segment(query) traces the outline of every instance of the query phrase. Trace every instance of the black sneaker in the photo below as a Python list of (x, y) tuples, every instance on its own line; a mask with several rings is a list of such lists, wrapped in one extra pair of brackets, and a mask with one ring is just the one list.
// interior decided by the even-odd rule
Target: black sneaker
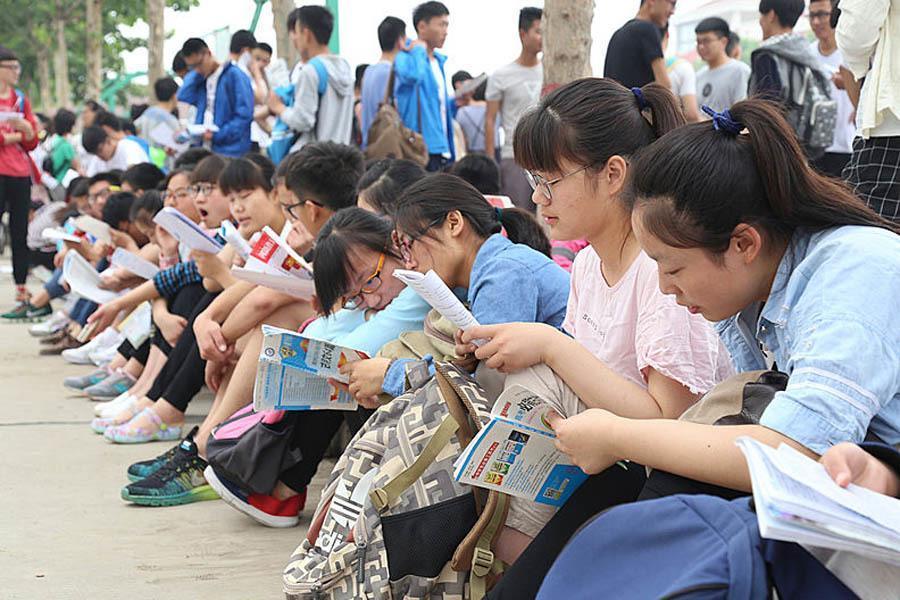
[(177, 448), (171, 459), (163, 464), (149, 477), (126, 486), (121, 490), (121, 497), (127, 501), (146, 506), (172, 506), (207, 500), (214, 500), (220, 498), (205, 479), (203, 473), (208, 463), (197, 454), (196, 446), (192, 439), (186, 438)]
[[(199, 429), (196, 425), (182, 441), (177, 444), (164, 453), (152, 459), (134, 463), (128, 467), (127, 474), (129, 481), (134, 482), (144, 479), (150, 476), (165, 464), (169, 462), (180, 452), (189, 452), (192, 447), (194, 447), (193, 440), (194, 436)], [(186, 446), (185, 442), (189, 442)]]

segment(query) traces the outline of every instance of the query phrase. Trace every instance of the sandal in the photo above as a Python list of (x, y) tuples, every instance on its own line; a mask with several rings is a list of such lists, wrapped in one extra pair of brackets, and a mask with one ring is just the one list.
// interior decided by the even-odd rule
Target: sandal
[[(171, 441), (181, 439), (182, 435), (183, 424), (165, 424), (152, 408), (148, 407), (143, 410), (127, 423), (107, 428), (103, 436), (111, 442), (121, 444), (134, 444), (155, 441)], [(149, 420), (150, 426), (139, 426), (135, 424), (142, 419)]]

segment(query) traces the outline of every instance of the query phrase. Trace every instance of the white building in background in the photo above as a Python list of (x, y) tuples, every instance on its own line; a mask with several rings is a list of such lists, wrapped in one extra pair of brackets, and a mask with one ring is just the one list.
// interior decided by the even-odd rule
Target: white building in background
[[(721, 17), (729, 23), (730, 28), (741, 36), (742, 40), (760, 41), (762, 36), (759, 24), (759, 0), (705, 0), (688, 10), (681, 10), (681, 3), (670, 21), (670, 42), (669, 53), (677, 55), (692, 62), (698, 59), (697, 55), (694, 28), (705, 18), (714, 16)], [(796, 31), (804, 34), (810, 30), (808, 18), (805, 13), (797, 22)], [(743, 59), (749, 61), (749, 55)]]

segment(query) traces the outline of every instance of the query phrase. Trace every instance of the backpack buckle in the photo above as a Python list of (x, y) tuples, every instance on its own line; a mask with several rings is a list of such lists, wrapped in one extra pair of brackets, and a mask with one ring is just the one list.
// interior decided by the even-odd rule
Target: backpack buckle
[(471, 570), (474, 575), (478, 577), (486, 577), (492, 570), (494, 562), (494, 553), (490, 550), (478, 547), (474, 547)]

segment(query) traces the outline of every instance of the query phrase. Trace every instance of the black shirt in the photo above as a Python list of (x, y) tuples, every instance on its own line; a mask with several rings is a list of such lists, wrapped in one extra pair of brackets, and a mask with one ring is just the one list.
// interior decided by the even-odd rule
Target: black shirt
[(663, 58), (660, 31), (656, 25), (648, 21), (633, 18), (615, 32), (609, 42), (605, 61), (604, 76), (618, 81), (627, 87), (640, 87), (656, 80), (651, 65), (655, 59)]

